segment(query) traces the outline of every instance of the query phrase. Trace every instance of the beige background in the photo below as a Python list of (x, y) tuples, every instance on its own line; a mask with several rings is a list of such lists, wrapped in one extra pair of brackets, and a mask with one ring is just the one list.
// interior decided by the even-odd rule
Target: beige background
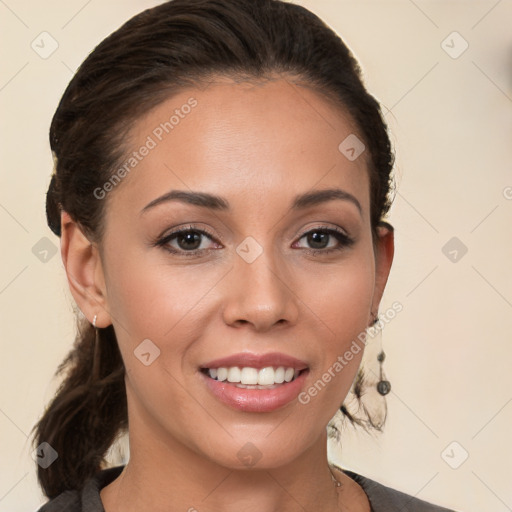
[[(385, 299), (384, 308), (399, 300), (404, 310), (383, 330), (382, 341), (387, 354), (385, 369), (394, 389), (388, 397), (388, 420), (384, 433), (374, 437), (352, 430), (344, 434), (342, 454), (332, 445), (332, 457), (345, 466), (410, 494), (467, 512), (512, 511), (512, 451), (510, 435), (512, 421), (511, 322), (512, 303), (511, 240), (512, 201), (511, 144), (512, 121), (512, 4), (510, 0), (486, 1), (381, 0), (377, 1), (303, 0), (299, 2), (316, 12), (344, 38), (362, 64), (368, 89), (384, 104), (396, 147), (398, 191), (390, 219), (396, 228), (396, 258)], [(150, 0), (109, 1), (57, 0), (50, 1), (0, 0), (1, 59), (0, 92), (1, 119), (0, 222), (2, 233), (2, 263), (0, 270), (1, 355), (0, 360), (0, 511), (33, 511), (44, 501), (35, 479), (35, 469), (27, 436), (56, 386), (51, 377), (74, 340), (72, 305), (58, 251), (42, 262), (40, 243), (57, 249), (59, 241), (45, 225), (44, 198), (52, 167), (47, 136), (51, 116), (74, 70), (97, 43), (136, 12), (158, 3)], [(43, 30), (58, 42), (57, 50), (44, 60), (30, 46)], [(455, 236), (459, 245), (442, 249)]]

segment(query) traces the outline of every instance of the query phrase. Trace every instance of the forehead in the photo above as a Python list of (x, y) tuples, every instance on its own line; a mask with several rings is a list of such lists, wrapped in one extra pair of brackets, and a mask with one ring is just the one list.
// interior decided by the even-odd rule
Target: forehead
[(122, 181), (109, 199), (114, 203), (123, 203), (125, 208), (144, 205), (159, 195), (173, 189), (206, 191), (213, 194), (248, 199), (255, 196), (269, 200), (277, 198), (281, 200), (314, 188), (342, 187), (358, 197), (366, 211), (369, 198), (368, 189), (367, 154), (363, 151), (357, 159), (347, 158), (346, 146), (361, 140), (356, 126), (348, 114), (311, 88), (283, 79), (254, 82), (236, 82), (227, 78), (210, 82), (207, 87), (186, 89), (166, 100), (134, 123), (129, 140)]

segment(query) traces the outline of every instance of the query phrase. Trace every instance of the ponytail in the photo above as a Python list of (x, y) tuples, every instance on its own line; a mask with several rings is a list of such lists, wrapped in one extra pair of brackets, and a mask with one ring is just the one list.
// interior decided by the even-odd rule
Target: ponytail
[(73, 348), (58, 368), (56, 375), (66, 374), (55, 396), (34, 428), (35, 432), (34, 446), (38, 446), (45, 441), (58, 453), (57, 459), (45, 469), (40, 465), (38, 469), (38, 480), (45, 494), (51, 499), (66, 490), (80, 490), (87, 479), (103, 468), (105, 454), (121, 432), (127, 428), (127, 408), (124, 378), (125, 371), (112, 325), (101, 329), (96, 329), (85, 319), (77, 321), (78, 332)]

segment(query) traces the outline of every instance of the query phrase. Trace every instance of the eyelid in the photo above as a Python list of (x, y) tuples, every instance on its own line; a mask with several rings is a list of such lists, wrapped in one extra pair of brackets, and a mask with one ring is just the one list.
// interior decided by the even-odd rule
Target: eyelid
[(347, 249), (354, 245), (356, 240), (343, 229), (338, 226), (337, 227), (324, 225), (322, 226), (315, 226), (308, 229), (299, 236), (297, 241), (299, 241), (310, 233), (315, 232), (323, 232), (336, 239), (338, 243), (336, 247), (329, 247), (321, 249), (313, 248), (301, 248), (304, 252), (316, 255), (329, 255), (335, 252)]
[[(189, 223), (185, 225), (177, 226), (169, 232), (159, 237), (152, 245), (160, 247), (172, 254), (179, 256), (187, 256), (192, 257), (201, 255), (216, 249), (196, 249), (189, 251), (172, 248), (168, 246), (175, 235), (192, 231), (200, 234), (209, 238), (212, 242), (216, 243), (218, 238), (222, 240), (221, 236), (217, 237), (207, 228), (203, 228)], [(311, 226), (300, 234), (294, 243), (296, 243), (309, 234), (316, 231), (321, 231), (325, 232), (330, 236), (336, 238), (338, 243), (336, 247), (329, 247), (320, 249), (304, 247), (299, 248), (304, 252), (317, 255), (327, 255), (333, 252), (348, 248), (354, 244), (355, 239), (348, 234), (344, 229), (337, 226), (321, 225), (319, 226)]]
[(315, 226), (307, 228), (300, 236), (299, 234), (299, 239), (308, 234), (311, 232), (318, 231), (333, 231), (345, 236), (348, 238), (351, 238), (347, 231), (337, 226), (327, 225), (318, 225), (320, 226)]
[(165, 232), (156, 238), (156, 244), (160, 243), (167, 239), (173, 235), (182, 233), (183, 232), (193, 231), (204, 234), (213, 240), (223, 242), (223, 236), (218, 236), (212, 233), (208, 228), (188, 223), (188, 224), (177, 226), (170, 231)]
[[(189, 223), (183, 225), (177, 226), (170, 231), (164, 233), (157, 237), (157, 241), (161, 241), (163, 239), (182, 232), (195, 231), (205, 234), (214, 240), (217, 240), (223, 242), (223, 237), (214, 234), (207, 228)], [(311, 226), (304, 230), (297, 238), (300, 239), (314, 230), (329, 230), (334, 231), (346, 236), (348, 238), (352, 238), (347, 231), (337, 226), (327, 225), (320, 225), (318, 226)]]

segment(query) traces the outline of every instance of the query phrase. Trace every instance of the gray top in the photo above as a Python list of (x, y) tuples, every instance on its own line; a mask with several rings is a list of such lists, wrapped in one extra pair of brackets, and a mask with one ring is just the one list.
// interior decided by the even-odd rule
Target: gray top
[[(100, 497), (100, 490), (118, 477), (124, 467), (122, 465), (100, 471), (86, 482), (82, 492), (67, 490), (40, 508), (37, 512), (105, 512)], [(367, 495), (371, 504), (372, 512), (455, 512), (455, 511), (437, 506), (383, 485), (370, 479), (350, 471), (338, 468), (358, 483), (363, 489)]]

